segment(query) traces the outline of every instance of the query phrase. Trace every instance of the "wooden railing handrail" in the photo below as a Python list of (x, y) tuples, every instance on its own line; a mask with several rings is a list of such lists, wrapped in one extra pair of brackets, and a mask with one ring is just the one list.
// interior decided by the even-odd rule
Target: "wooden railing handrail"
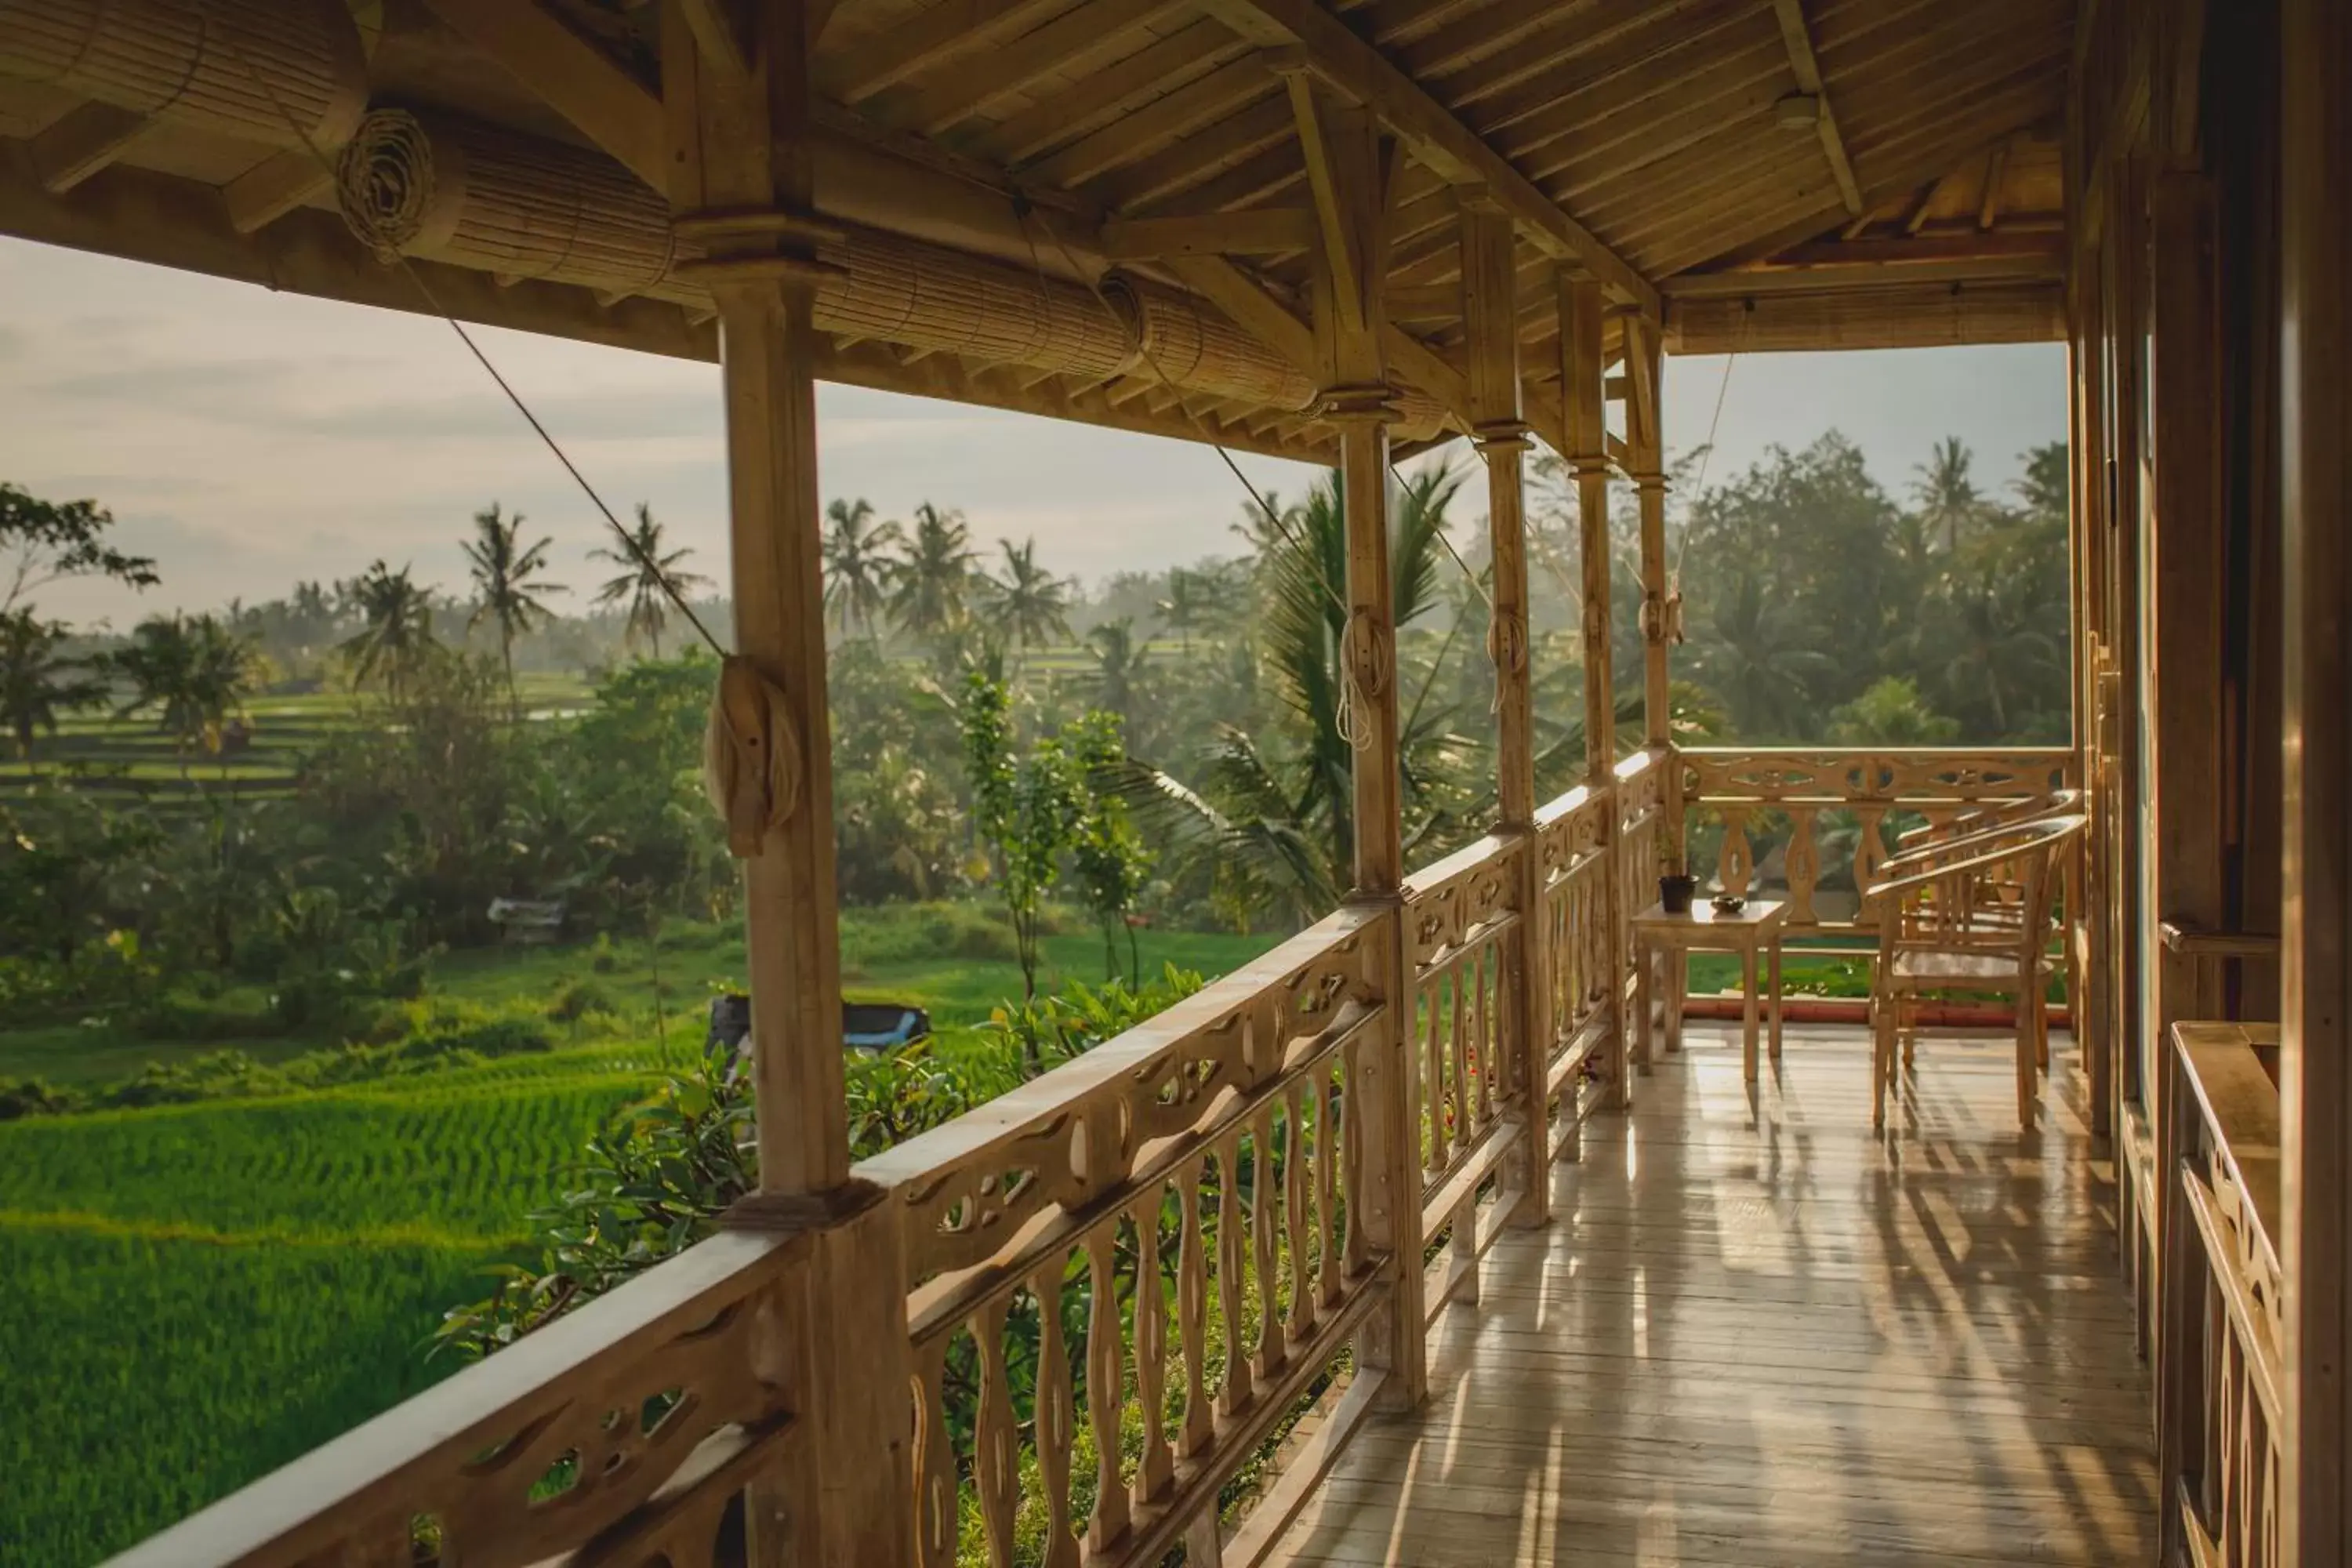
[[(573, 1492), (534, 1504), (530, 1491), (567, 1448), (593, 1458), (608, 1412), (624, 1412), (631, 1426), (644, 1401), (682, 1385), (707, 1407), (724, 1407), (730, 1390), (696, 1386), (684, 1347), (719, 1318), (779, 1282), (808, 1238), (728, 1232), (710, 1237), (261, 1479), (111, 1560), (111, 1568), (189, 1568), (199, 1563), (280, 1568), (329, 1561), (406, 1562), (412, 1516), (435, 1516), (463, 1552), (478, 1529), (510, 1548), (533, 1510), (573, 1512), (583, 1540), (649, 1504), (657, 1485), (684, 1474), (700, 1445), (691, 1439), (643, 1447), (631, 1458), (625, 1495), (595, 1497), (601, 1478), (584, 1475)], [(741, 1405), (774, 1412), (760, 1440), (776, 1439), (792, 1406), (790, 1391), (776, 1387)], [(742, 1349), (732, 1394), (756, 1387), (751, 1321), (728, 1324)], [(506, 1444), (517, 1446), (498, 1463), (473, 1462)], [(740, 1433), (709, 1432), (722, 1445), (740, 1447)], [(620, 1453), (629, 1434), (618, 1433), (610, 1443)]]
[(2165, 950), (2185, 957), (2213, 959), (2277, 959), (2280, 953), (2280, 938), (2277, 934), (2210, 930), (2186, 918), (2175, 917), (2159, 921), (2158, 931)]

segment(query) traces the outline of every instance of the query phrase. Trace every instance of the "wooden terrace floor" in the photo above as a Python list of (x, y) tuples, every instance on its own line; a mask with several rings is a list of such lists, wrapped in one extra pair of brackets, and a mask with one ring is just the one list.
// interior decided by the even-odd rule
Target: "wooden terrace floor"
[(1692, 1027), (1689, 1048), (1639, 1081), (1636, 1110), (1589, 1126), (1582, 1165), (1559, 1167), (1549, 1230), (1507, 1233), (1488, 1256), (1480, 1304), (1451, 1306), (1432, 1338), (1431, 1401), (1411, 1418), (1376, 1418), (1357, 1433), (1271, 1559), (1294, 1564), (1505, 1565), (2127, 1564), (2152, 1561), (2155, 1506), (2147, 1384), (2116, 1266), (2110, 1168), (2093, 1158), (2070, 1048), (2061, 1035), (2040, 1133), (2020, 1136), (2009, 1042), (1928, 1040), (1885, 1142), (1870, 1133), (1865, 1040), (1859, 1030), (1791, 1030), (1782, 1068), (1748, 1098), (1735, 1030)]

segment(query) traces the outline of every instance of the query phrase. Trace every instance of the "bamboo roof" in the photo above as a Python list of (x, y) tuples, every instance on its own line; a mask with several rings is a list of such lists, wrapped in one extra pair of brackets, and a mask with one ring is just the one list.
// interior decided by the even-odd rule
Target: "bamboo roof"
[[(1516, 226), (1528, 417), (1559, 445), (1557, 276), (1597, 278), (1619, 310), (1658, 313), (1669, 352), (1861, 347), (2059, 338), (2063, 185), (2056, 137), (2072, 46), (2072, 0), (836, 0), (816, 31), (815, 205), (840, 227), (845, 281), (820, 301), (824, 378), (1319, 459), (1332, 435), (1315, 415), (1307, 260), (1318, 225), (1310, 145), (1317, 100), (1363, 103), (1396, 137), (1388, 357), (1408, 395), (1398, 438), (1406, 450), (1466, 428), (1457, 216), (1465, 193), (1499, 204)], [(721, 0), (0, 0), (0, 232), (309, 292), (696, 358), (717, 353), (710, 309), (664, 222), (664, 50), (728, 46)], [(326, 160), (357, 136), (383, 145), (363, 186), (386, 212), (356, 226)], [(395, 216), (406, 268), (378, 258)]]

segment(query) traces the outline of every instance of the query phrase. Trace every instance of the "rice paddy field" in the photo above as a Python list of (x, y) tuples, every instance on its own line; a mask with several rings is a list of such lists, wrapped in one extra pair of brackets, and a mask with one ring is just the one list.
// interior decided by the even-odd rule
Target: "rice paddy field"
[[(314, 1092), (0, 1121), (0, 1541), (4, 1568), (71, 1568), (98, 1561), (376, 1414), (456, 1368), (425, 1350), (444, 1310), (486, 1294), (496, 1265), (537, 1258), (527, 1215), (556, 1196), (587, 1140), (618, 1110), (656, 1092), (665, 1063), (696, 1048), (710, 992), (743, 973), (739, 931), (696, 925), (646, 940), (449, 954), (435, 967), (431, 995), (453, 1008), (531, 1012), (584, 986), (613, 1010), (555, 1029), (557, 1048)], [(851, 996), (927, 1006), (949, 1050), (1020, 983), (983, 911), (945, 905), (844, 910), (845, 973)], [(57, 1081), (118, 1079), (145, 1061), (232, 1045), (278, 1058), (330, 1042), (297, 1037), (171, 1044), (105, 1022), (12, 1030), (0, 1022), (0, 1080), (37, 1073)], [(1142, 961), (1223, 973), (1264, 950), (1275, 938), (1146, 932)], [(1100, 938), (1081, 925), (1046, 940), (1050, 978), (1100, 978)]]

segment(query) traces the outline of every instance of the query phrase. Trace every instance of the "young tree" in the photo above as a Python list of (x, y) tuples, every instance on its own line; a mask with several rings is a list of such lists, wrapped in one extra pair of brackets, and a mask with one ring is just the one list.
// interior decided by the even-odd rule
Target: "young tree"
[(1132, 915), (1157, 858), (1145, 845), (1119, 786), (1128, 762), (1118, 719), (1097, 710), (1066, 724), (1061, 739), (1084, 786), (1083, 808), (1070, 844), (1072, 870), (1105, 939), (1106, 979), (1118, 977), (1117, 937), (1123, 930), (1129, 949), (1130, 983), (1140, 984), (1139, 952)]
[(395, 696), (439, 647), (434, 632), (430, 593), (415, 583), (409, 564), (395, 573), (380, 558), (362, 576), (346, 585), (362, 628), (338, 648), (350, 663), (355, 685), (378, 684)]
[(896, 521), (876, 521), (872, 504), (861, 497), (853, 502), (836, 499), (829, 503), (824, 547), (825, 604), (845, 636), (855, 629), (872, 637), (889, 602), (889, 590), (899, 565), (896, 552), (905, 546), (904, 531)]
[(1878, 680), (1852, 701), (1840, 707), (1831, 715), (1830, 740), (1842, 746), (1931, 746), (1949, 743), (1958, 735), (1958, 722), (1936, 711), (1912, 679), (1890, 675)]
[(1074, 842), (1084, 816), (1087, 792), (1078, 766), (1059, 737), (1042, 738), (1024, 756), (1015, 734), (1009, 688), (982, 672), (973, 670), (966, 678), (961, 713), (965, 765), (972, 793), (971, 824), (990, 854), (998, 891), (1012, 922), (1026, 1000), (1035, 997), (1042, 918), (1045, 898), (1060, 879), (1063, 859)]
[(1094, 626), (1086, 638), (1096, 656), (1098, 681), (1097, 706), (1117, 716), (1129, 740), (1133, 739), (1138, 715), (1138, 693), (1146, 667), (1144, 653), (1134, 639), (1132, 620), (1123, 617)]
[(538, 582), (547, 569), (551, 535), (524, 548), (519, 538), (523, 514), (504, 518), (497, 501), (473, 516), (477, 537), (463, 543), (476, 591), (476, 605), (467, 623), (469, 632), (486, 617), (496, 625), (511, 717), (519, 721), (520, 711), (513, 665), (513, 645), (517, 637), (552, 617), (553, 613), (540, 595), (569, 592), (565, 585)]
[(83, 663), (65, 657), (62, 650), (70, 635), (65, 623), (41, 620), (29, 605), (0, 614), (0, 715), (15, 742), (18, 756), (30, 760), (37, 732), (56, 733), (62, 711), (92, 704), (103, 699), (106, 688)]
[(625, 567), (622, 574), (605, 582), (595, 595), (599, 605), (625, 604), (625, 637), (633, 646), (640, 636), (646, 637), (656, 659), (661, 658), (660, 637), (667, 624), (670, 603), (686, 599), (691, 590), (709, 585), (708, 577), (685, 571), (681, 564), (693, 552), (689, 546), (665, 552), (665, 527), (654, 518), (646, 502), (635, 505), (636, 526), (628, 531), (628, 543), (624, 548), (593, 548), (589, 557)]
[(1971, 477), (1972, 453), (1957, 435), (1937, 441), (1928, 462), (1915, 466), (1914, 493), (1931, 538), (1940, 533), (1946, 554), (1958, 553), (1964, 534), (1983, 516), (1987, 502)]
[(105, 534), (115, 524), (111, 513), (89, 500), (50, 502), (6, 481), (0, 481), (0, 615), (11, 614), (27, 602), (32, 592), (65, 578), (102, 575), (138, 590), (159, 582), (152, 558), (127, 553), (108, 543)]

